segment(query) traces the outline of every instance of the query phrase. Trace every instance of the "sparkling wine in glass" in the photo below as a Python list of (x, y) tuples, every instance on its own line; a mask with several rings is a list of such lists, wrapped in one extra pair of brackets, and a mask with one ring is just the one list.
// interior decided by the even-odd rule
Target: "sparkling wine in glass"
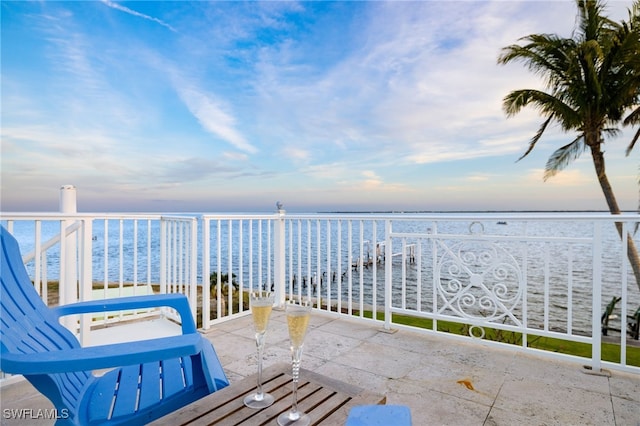
[(287, 412), (281, 414), (277, 419), (278, 425), (283, 426), (293, 425), (298, 426), (307, 426), (311, 423), (309, 416), (298, 410), (297, 391), (299, 376), (300, 361), (302, 353), (303, 345), (310, 318), (311, 307), (307, 301), (296, 303), (290, 301), (285, 307), (291, 347), (292, 361), (293, 393), (293, 401), (292, 408)]
[(250, 408), (259, 409), (267, 407), (273, 404), (274, 400), (273, 396), (262, 391), (262, 366), (265, 334), (272, 309), (274, 301), (274, 296), (271, 292), (259, 291), (250, 293), (250, 306), (253, 319), (258, 357), (258, 366), (257, 387), (256, 392), (246, 396), (243, 403)]

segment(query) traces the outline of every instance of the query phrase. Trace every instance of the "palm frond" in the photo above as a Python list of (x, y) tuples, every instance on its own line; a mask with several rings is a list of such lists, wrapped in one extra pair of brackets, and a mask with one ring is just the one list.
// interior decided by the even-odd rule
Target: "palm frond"
[[(640, 106), (634, 110), (624, 119), (623, 124), (628, 125), (640, 124)], [(630, 154), (639, 138), (640, 138), (640, 129), (639, 127), (627, 148), (625, 152), (627, 156)], [(640, 1), (638, 1), (638, 6), (640, 9)]]
[(623, 123), (626, 127), (626, 125), (640, 124), (640, 107), (638, 107), (630, 113), (624, 120)]
[(584, 141), (584, 134), (581, 134), (568, 144), (556, 150), (549, 158), (546, 164), (544, 176), (543, 178), (545, 181), (556, 174), (561, 171), (573, 161), (579, 157), (586, 149), (587, 147)]
[(633, 149), (636, 143), (640, 137), (640, 127), (637, 132), (635, 134), (632, 140), (625, 151), (626, 156), (628, 156)]
[(525, 157), (532, 151), (544, 132), (551, 121), (553, 117), (549, 117), (541, 126), (534, 137), (530, 140), (529, 146), (526, 152), (519, 158), (515, 161), (517, 162), (521, 160)]
[(555, 83), (563, 80), (563, 75), (571, 59), (565, 54), (573, 49), (574, 40), (562, 38), (555, 35), (543, 34), (532, 34), (519, 39), (526, 44), (520, 45), (516, 44), (503, 48), (501, 53), (498, 58), (498, 63), (504, 65), (513, 61), (519, 61), (523, 63), (533, 72), (541, 76), (546, 80), (546, 84), (549, 88), (554, 87)]
[(577, 3), (579, 16), (578, 26), (576, 30), (576, 36), (584, 40), (595, 39), (599, 39), (601, 34), (616, 25), (615, 23), (604, 15), (605, 3), (599, 0), (578, 0)]
[(554, 95), (537, 90), (529, 89), (511, 91), (503, 100), (503, 109), (508, 116), (513, 116), (526, 106), (531, 106), (539, 110), (542, 116), (546, 118), (551, 118), (557, 121), (565, 131), (577, 130), (581, 126), (583, 122), (580, 116), (580, 111), (575, 109), (570, 105), (563, 101), (564, 94)]
[(613, 138), (617, 136), (621, 133), (620, 129), (616, 128), (612, 128), (606, 127), (608, 128), (603, 128), (602, 131), (608, 138)]

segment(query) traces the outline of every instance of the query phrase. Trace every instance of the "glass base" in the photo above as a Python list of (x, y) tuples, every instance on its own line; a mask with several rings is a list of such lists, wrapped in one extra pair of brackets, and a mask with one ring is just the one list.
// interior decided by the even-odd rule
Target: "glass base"
[(281, 414), (280, 415), (277, 420), (278, 425), (283, 426), (306, 426), (310, 425), (311, 421), (309, 416), (302, 412), (298, 412), (296, 418), (292, 419), (291, 415), (293, 414), (289, 411)]
[(262, 393), (260, 399), (257, 393), (253, 393), (248, 395), (244, 398), (244, 405), (250, 408), (255, 409), (260, 409), (265, 408), (271, 406), (274, 402), (274, 397), (267, 393)]

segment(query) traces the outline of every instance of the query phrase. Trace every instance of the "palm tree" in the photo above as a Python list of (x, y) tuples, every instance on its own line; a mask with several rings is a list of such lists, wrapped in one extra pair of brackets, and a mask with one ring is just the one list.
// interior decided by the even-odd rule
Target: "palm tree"
[[(629, 31), (640, 32), (640, 1), (636, 1), (629, 13)], [(640, 106), (637, 106), (624, 120), (624, 125), (636, 125), (640, 124)], [(635, 69), (636, 74), (640, 73), (640, 52), (636, 52), (629, 60), (629, 65)], [(628, 156), (635, 144), (640, 137), (640, 125), (627, 149), (626, 153)]]
[[(571, 38), (563, 38), (556, 35), (534, 34), (521, 38), (522, 45), (516, 44), (503, 48), (498, 60), (499, 65), (520, 60), (532, 71), (545, 78), (546, 91), (529, 89), (511, 91), (503, 100), (503, 108), (508, 116), (513, 116), (529, 105), (538, 109), (545, 120), (529, 143), (529, 147), (519, 160), (527, 156), (533, 149), (551, 123), (558, 123), (565, 133), (574, 133), (573, 139), (553, 153), (546, 163), (544, 179), (552, 177), (585, 152), (590, 151), (597, 178), (611, 214), (620, 214), (620, 209), (606, 173), (603, 146), (605, 136), (615, 136), (620, 132), (616, 126), (624, 123), (623, 116), (635, 108), (626, 119), (626, 124), (640, 124), (640, 112), (638, 108), (640, 97), (640, 0), (635, 0), (633, 8), (629, 10), (629, 22), (616, 23), (603, 15), (604, 5), (600, 0), (577, 0), (578, 16), (577, 25)], [(640, 259), (632, 237), (627, 235), (628, 247), (628, 257), (640, 290)], [(616, 226), (622, 239), (622, 226), (619, 222)], [(633, 147), (638, 133), (628, 148)]]

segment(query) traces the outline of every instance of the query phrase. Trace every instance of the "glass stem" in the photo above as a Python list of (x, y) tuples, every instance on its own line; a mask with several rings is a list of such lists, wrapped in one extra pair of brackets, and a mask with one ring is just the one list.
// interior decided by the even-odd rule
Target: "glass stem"
[(257, 384), (256, 399), (260, 400), (263, 398), (262, 381), (262, 368), (263, 352), (265, 340), (265, 333), (256, 333), (256, 342), (258, 353), (258, 367)]
[(293, 389), (293, 402), (291, 411), (289, 417), (293, 421), (297, 420), (301, 416), (298, 412), (298, 400), (297, 395), (299, 376), (300, 363), (302, 351), (302, 346), (298, 347), (292, 347), (292, 367)]

